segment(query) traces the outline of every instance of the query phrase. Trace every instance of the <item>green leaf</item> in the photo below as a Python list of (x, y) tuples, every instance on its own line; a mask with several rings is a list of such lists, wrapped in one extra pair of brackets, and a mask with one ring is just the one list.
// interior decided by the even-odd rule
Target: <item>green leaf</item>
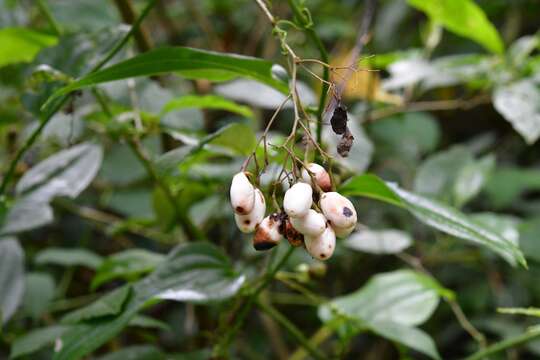
[(353, 233), (345, 240), (344, 245), (349, 248), (355, 250), (375, 254), (393, 254), (401, 252), (412, 244), (412, 240), (410, 235), (402, 231), (390, 229), (386, 230), (377, 230), (363, 229)]
[(118, 315), (123, 309), (130, 296), (132, 287), (128, 285), (119, 288), (102, 297), (89, 305), (74, 311), (66, 315), (62, 320), (63, 323), (67, 324), (80, 322), (101, 317)]
[(0, 67), (10, 64), (22, 62), (31, 62), (41, 49), (55, 45), (58, 39), (54, 36), (41, 33), (25, 28), (5, 28), (0, 30)]
[(32, 353), (54, 342), (58, 338), (59, 338), (70, 329), (68, 326), (48, 326), (50, 327), (41, 328), (34, 330), (16, 339), (12, 345), (10, 357), (15, 358)]
[(504, 207), (509, 206), (515, 203), (519, 203), (518, 198), (519, 196), (527, 191), (540, 190), (540, 171), (536, 169), (512, 168), (508, 167), (506, 168), (497, 168), (491, 175), (485, 189), (487, 194), (496, 207)]
[(434, 359), (441, 359), (433, 340), (430, 336), (420, 329), (393, 322), (385, 322), (381, 321), (372, 324), (370, 328), (373, 332), (381, 336), (425, 354)]
[(538, 241), (538, 234), (540, 234), (540, 218), (536, 218), (532, 219), (525, 222), (519, 227), (519, 240), (520, 246), (523, 250), (524, 253), (527, 258), (532, 259), (536, 261), (540, 261), (540, 241)]
[(233, 296), (243, 284), (245, 277), (234, 272), (226, 256), (216, 247), (207, 243), (183, 244), (177, 247), (169, 254), (164, 262), (151, 274), (133, 285), (133, 294), (124, 306), (124, 310), (113, 318), (94, 319), (91, 323), (84, 323), (74, 326), (62, 339), (63, 348), (53, 356), (55, 360), (70, 360), (80, 358), (96, 349), (119, 333), (149, 301), (161, 299), (202, 303), (222, 300)]
[(433, 342), (430, 337), (413, 326), (423, 324), (431, 315), (438, 305), (440, 296), (453, 298), (454, 294), (440, 285), (432, 278), (424, 274), (408, 270), (400, 270), (374, 276), (360, 289), (350, 294), (336, 298), (319, 307), (319, 317), (325, 322), (340, 324), (339, 319), (357, 324), (357, 329), (367, 328), (380, 335), (424, 353), (436, 359), (440, 358)]
[(0, 321), (0, 326), (8, 321), (13, 315), (17, 309), (23, 297), (24, 285), (24, 254), (23, 250), (15, 238), (7, 237), (0, 237)]
[(47, 273), (35, 272), (26, 274), (25, 281), (25, 290), (22, 308), (26, 314), (29, 314), (32, 318), (37, 319), (47, 310), (50, 303), (53, 299), (55, 294), (55, 285), (54, 278)]
[(174, 99), (170, 101), (163, 107), (162, 114), (177, 110), (189, 108), (212, 109), (224, 110), (235, 113), (248, 118), (253, 118), (253, 113), (249, 107), (241, 105), (216, 95), (206, 95), (202, 96), (196, 95), (190, 95)]
[(162, 360), (171, 359), (167, 355), (163, 353), (160, 349), (154, 346), (150, 345), (136, 345), (132, 346), (128, 346), (100, 357), (97, 359), (102, 360)]
[(513, 127), (525, 140), (527, 144), (532, 145), (540, 136), (540, 90), (532, 79), (526, 79), (514, 83), (496, 88), (493, 94), (493, 104), (495, 108)]
[(210, 135), (213, 138), (207, 143), (217, 146), (229, 149), (238, 154), (248, 156), (255, 148), (257, 142), (255, 134), (251, 127), (240, 123), (233, 123), (222, 128), (215, 133)]
[(454, 201), (459, 208), (477, 195), (481, 190), (487, 181), (495, 166), (495, 157), (492, 155), (488, 155), (480, 159), (467, 164), (459, 170), (454, 183), (453, 193)]
[(170, 331), (171, 327), (166, 323), (148, 316), (141, 315), (137, 315), (129, 322), (129, 326), (134, 326), (144, 328), (151, 328), (158, 329), (166, 331)]
[(48, 204), (55, 197), (64, 196), (75, 198), (90, 184), (100, 167), (102, 158), (102, 151), (100, 146), (89, 143), (84, 143), (61, 151), (49, 157), (27, 171), (15, 187), (18, 199), (13, 207), (9, 211), (2, 229), (2, 233), (13, 233), (28, 230), (43, 225), (52, 220), (52, 210)]
[(67, 267), (80, 266), (84, 266), (91, 269), (95, 269), (100, 266), (103, 260), (102, 257), (89, 250), (80, 248), (61, 248), (49, 247), (37, 253), (34, 260), (37, 265), (42, 265), (49, 264)]
[(215, 52), (185, 47), (165, 47), (150, 51), (113, 65), (91, 74), (87, 75), (54, 93), (44, 106), (48, 107), (51, 101), (72, 91), (102, 83), (141, 76), (147, 76), (176, 71), (194, 71), (219, 70), (237, 76), (248, 77), (273, 87), (284, 93), (288, 93), (288, 83), (280, 79), (274, 74), (276, 65), (262, 59), (233, 54)]
[(130, 249), (113, 255), (106, 259), (98, 269), (96, 274), (91, 283), (91, 288), (94, 289), (105, 283), (114, 279), (121, 279), (132, 280), (152, 271), (165, 259), (165, 256), (161, 254), (155, 253), (142, 249)]
[(330, 321), (336, 316), (344, 316), (348, 319), (356, 320), (368, 324), (383, 321), (389, 321), (409, 326), (414, 326), (424, 323), (431, 315), (438, 305), (440, 294), (449, 294), (448, 290), (444, 289), (432, 278), (420, 273), (409, 270), (400, 270), (392, 272), (380, 274), (373, 277), (360, 289), (350, 294), (332, 299), (330, 303), (319, 308), (319, 316), (326, 322)]
[(443, 232), (462, 239), (467, 240), (473, 243), (485, 246), (500, 254), (506, 259), (511, 259), (511, 264), (519, 263), (523, 266), (527, 267), (526, 261), (520, 249), (514, 244), (497, 233), (492, 231), (478, 223), (473, 221), (464, 214), (455, 209), (437, 201), (429, 199), (401, 189), (395, 184), (388, 184), (371, 173), (354, 177), (345, 183), (339, 190), (343, 195), (357, 195), (377, 199), (404, 208), (410, 212), (420, 221)]
[(470, 39), (480, 44), (488, 50), (494, 53), (501, 54), (504, 50), (504, 45), (495, 27), (491, 23), (481, 8), (473, 0), (407, 0), (410, 5), (426, 13), (434, 22), (439, 23), (448, 30), (456, 34)]

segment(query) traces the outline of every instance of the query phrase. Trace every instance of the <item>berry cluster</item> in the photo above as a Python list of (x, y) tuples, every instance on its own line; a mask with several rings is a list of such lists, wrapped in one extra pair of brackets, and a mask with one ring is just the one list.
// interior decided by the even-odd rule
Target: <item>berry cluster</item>
[[(336, 192), (331, 192), (331, 179), (327, 171), (321, 166), (315, 163), (310, 163), (302, 171), (301, 180), (290, 187), (284, 195), (282, 212), (273, 213), (265, 217), (266, 207), (265, 199), (261, 191), (250, 182), (245, 172), (239, 172), (233, 178), (230, 190), (231, 204), (235, 213), (235, 221), (241, 232), (248, 233), (255, 232), (253, 239), (253, 245), (256, 250), (267, 250), (277, 245), (284, 236), (292, 246), (304, 246), (310, 255), (321, 260), (325, 260), (331, 257), (335, 249), (336, 237), (346, 237), (356, 228), (357, 216), (354, 206), (348, 199)], [(318, 202), (317, 210), (311, 208)]]

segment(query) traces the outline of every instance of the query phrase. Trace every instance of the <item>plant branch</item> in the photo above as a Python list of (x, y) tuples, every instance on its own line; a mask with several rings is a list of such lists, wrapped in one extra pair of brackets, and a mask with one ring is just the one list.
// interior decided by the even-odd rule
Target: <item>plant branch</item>
[[(5, 194), (7, 187), (14, 175), (16, 167), (18, 163), (26, 152), (28, 151), (35, 142), (47, 124), (56, 112), (58, 112), (69, 99), (71, 95), (65, 95), (54, 102), (50, 109), (41, 114), (40, 119), (41, 121), (39, 125), (31, 134), (18, 151), (13, 159), (10, 163), (9, 167), (0, 185), (0, 198)], [(157, 0), (149, 0), (146, 6), (129, 31), (107, 54), (102, 60), (91, 69), (89, 73), (93, 73), (101, 68), (120, 51), (139, 27), (155, 4)]]
[(237, 314), (233, 314), (232, 318), (234, 322), (228, 329), (214, 348), (214, 355), (218, 355), (223, 354), (225, 350), (239, 331), (246, 317), (257, 300), (258, 297), (263, 290), (266, 289), (274, 278), (276, 274), (285, 264), (293, 252), (295, 248), (291, 246), (283, 256), (273, 268), (269, 267), (259, 286), (248, 295), (244, 303), (239, 309)]
[(519, 346), (535, 339), (540, 336), (540, 327), (535, 327), (520, 335), (503, 340), (473, 354), (464, 360), (479, 360), (484, 359), (492, 355), (505, 350)]
[(265, 313), (285, 328), (295, 339), (313, 358), (321, 360), (328, 359), (323, 352), (313, 346), (310, 342), (296, 326), (290, 321), (285, 316), (272, 306), (261, 301), (257, 301), (257, 306)]
[(365, 4), (363, 14), (354, 48), (352, 49), (349, 64), (346, 72), (341, 82), (336, 87), (335, 92), (335, 96), (332, 96), (326, 110), (325, 114), (323, 119), (328, 122), (335, 109), (349, 80), (357, 68), (358, 59), (362, 52), (365, 45), (369, 40), (369, 31), (375, 12), (377, 0), (365, 0)]

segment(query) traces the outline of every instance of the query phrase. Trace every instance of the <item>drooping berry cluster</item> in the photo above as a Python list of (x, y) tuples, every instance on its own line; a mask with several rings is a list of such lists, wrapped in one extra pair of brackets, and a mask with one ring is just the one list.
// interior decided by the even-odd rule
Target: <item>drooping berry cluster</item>
[[(271, 214), (265, 217), (266, 208), (264, 196), (249, 180), (245, 172), (240, 172), (233, 177), (230, 192), (231, 204), (235, 213), (235, 220), (238, 227), (242, 232), (247, 233), (255, 232), (253, 239), (253, 245), (256, 250), (267, 250), (277, 245), (284, 236), (292, 246), (304, 246), (310, 255), (321, 260), (325, 260), (331, 257), (334, 251), (337, 237), (346, 237), (354, 230), (357, 222), (357, 215), (353, 204), (346, 198), (336, 192), (331, 192), (332, 187), (330, 175), (323, 167), (314, 163), (310, 163), (302, 171), (301, 180), (294, 184), (286, 191), (283, 201), (283, 211)], [(318, 207), (314, 203), (314, 199), (318, 200)]]

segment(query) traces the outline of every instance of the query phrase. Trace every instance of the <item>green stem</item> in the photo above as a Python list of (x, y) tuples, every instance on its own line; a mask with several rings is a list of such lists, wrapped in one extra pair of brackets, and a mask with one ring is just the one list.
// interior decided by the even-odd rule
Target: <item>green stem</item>
[(48, 6), (45, 1), (46, 0), (37, 0), (37, 4), (40, 10), (43, 14), (56, 35), (58, 36), (62, 35), (62, 29), (60, 25), (55, 19), (52, 14)]
[(290, 321), (285, 316), (272, 306), (261, 301), (257, 301), (257, 306), (265, 313), (285, 328), (295, 339), (313, 358), (323, 360), (328, 358), (320, 350), (313, 346), (310, 342), (296, 326)]
[(478, 360), (483, 359), (489, 356), (502, 351), (521, 345), (530, 341), (540, 336), (540, 327), (536, 327), (520, 335), (503, 340), (473, 354), (464, 360)]
[[(0, 199), (5, 193), (8, 185), (15, 173), (16, 166), (20, 160), (37, 139), (54, 114), (62, 108), (69, 98), (69, 95), (66, 95), (55, 101), (53, 105), (44, 113), (40, 115), (41, 121), (39, 126), (35, 129), (16, 154), (0, 184)], [(91, 69), (89, 73), (93, 73), (101, 68), (121, 50), (138, 28), (144, 19), (155, 5), (157, 0), (150, 0), (127, 34), (122, 39), (117, 45), (113, 47), (103, 59)]]
[(273, 269), (269, 269), (265, 275), (262, 282), (247, 298), (244, 303), (240, 308), (239, 313), (234, 318), (234, 323), (224, 335), (214, 349), (214, 354), (222, 355), (229, 345), (240, 329), (246, 317), (255, 303), (260, 294), (270, 283), (274, 279), (275, 275), (285, 264), (293, 252), (295, 248), (291, 246)]
[[(312, 25), (309, 20), (302, 12), (295, 0), (288, 0), (290, 6), (296, 19), (300, 22), (300, 25), (310, 40), (317, 48), (320, 54), (321, 61), (328, 65), (329, 59), (329, 55), (324, 45), (319, 37), (312, 27)], [(324, 108), (326, 101), (328, 89), (329, 74), (329, 70), (327, 66), (323, 66), (323, 80), (321, 92), (319, 99), (319, 103), (317, 111), (317, 116), (318, 120), (316, 130), (316, 139), (319, 144), (322, 139), (322, 129)]]

